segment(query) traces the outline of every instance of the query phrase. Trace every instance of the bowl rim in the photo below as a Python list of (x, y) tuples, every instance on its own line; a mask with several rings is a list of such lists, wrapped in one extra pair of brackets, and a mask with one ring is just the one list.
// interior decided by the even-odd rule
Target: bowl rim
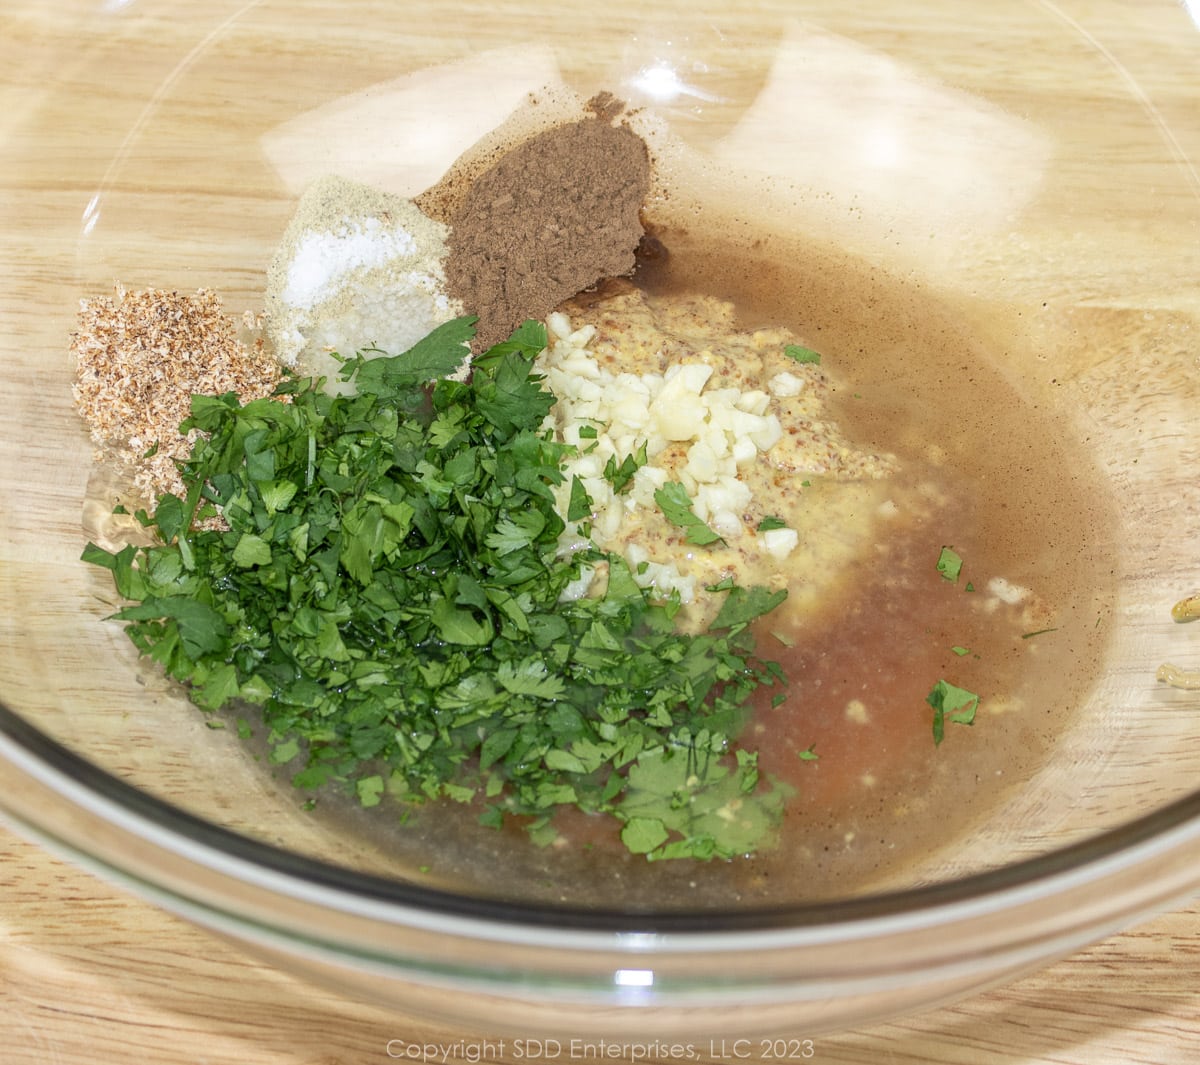
[[(782, 945), (778, 934), (791, 931), (810, 941), (849, 938), (903, 919), (906, 925), (938, 926), (952, 920), (1070, 892), (1181, 848), (1200, 857), (1200, 789), (1134, 819), (1041, 854), (945, 881), (827, 901), (718, 910), (633, 911), (610, 907), (583, 907), (545, 901), (527, 903), (467, 895), (365, 872), (302, 855), (211, 822), (131, 784), (82, 757), (0, 702), (0, 763), (49, 788), (73, 808), (113, 817), (152, 847), (172, 851), (215, 872), (249, 877), (270, 890), (283, 890), (324, 907), (404, 924), (417, 914), (492, 931), (521, 930), (614, 937), (668, 937), (676, 948), (694, 940), (716, 948), (723, 938), (768, 933), (772, 945)], [(7, 789), (0, 789), (0, 810), (44, 838), (64, 843), (52, 813), (15, 801)], [(1194, 862), (1194, 872), (1180, 883), (1147, 884), (1147, 897), (1136, 909), (1148, 912), (1200, 888), (1200, 862)], [(65, 841), (67, 850), (119, 873), (126, 872), (118, 855), (95, 854), (77, 839)], [(1112, 905), (1128, 909), (1129, 899), (1112, 899)]]

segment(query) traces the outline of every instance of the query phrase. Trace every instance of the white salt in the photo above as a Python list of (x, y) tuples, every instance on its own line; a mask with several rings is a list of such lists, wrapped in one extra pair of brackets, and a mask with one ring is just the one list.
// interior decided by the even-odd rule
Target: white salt
[(417, 254), (416, 240), (409, 232), (398, 227), (386, 228), (378, 218), (369, 218), (347, 222), (330, 232), (309, 231), (298, 241), (287, 269), (283, 300), (293, 306), (310, 309), (326, 296), (330, 287), (343, 283), (346, 276), (356, 270), (368, 270), (384, 266), (394, 259), (411, 257)]
[(463, 313), (461, 303), (446, 294), (444, 273), (448, 227), (426, 216), (413, 202), (333, 176), (319, 180), (305, 193), (267, 272), (266, 333), (277, 360), (305, 375), (325, 377), (329, 392), (349, 390), (339, 377), (340, 357), (402, 354), (439, 325)]

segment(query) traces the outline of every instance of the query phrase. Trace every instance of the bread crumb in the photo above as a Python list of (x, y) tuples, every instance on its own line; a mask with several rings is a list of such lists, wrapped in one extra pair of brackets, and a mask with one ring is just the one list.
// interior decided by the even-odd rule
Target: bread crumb
[(191, 296), (160, 289), (128, 291), (118, 283), (114, 296), (80, 300), (78, 329), (72, 334), (70, 349), (78, 362), (73, 390), (76, 407), (89, 428), (99, 458), (114, 457), (129, 469), (135, 492), (150, 501), (165, 493), (183, 496), (185, 491), (176, 463), (189, 455), (198, 431), (181, 434), (178, 426), (190, 415), (193, 394), (216, 396), (235, 391), (243, 403), (272, 394), (281, 376), (278, 364), (263, 351), (261, 339), (249, 346), (241, 340), (235, 320), (224, 315), (220, 296), (203, 287)]

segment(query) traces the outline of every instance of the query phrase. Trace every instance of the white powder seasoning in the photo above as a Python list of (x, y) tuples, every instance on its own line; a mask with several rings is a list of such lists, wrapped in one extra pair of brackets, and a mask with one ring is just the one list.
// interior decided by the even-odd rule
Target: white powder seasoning
[(373, 349), (391, 355), (405, 352), (437, 326), (463, 313), (462, 304), (446, 294), (444, 280), (447, 227), (425, 215), (412, 201), (330, 175), (315, 182), (303, 196), (267, 272), (266, 333), (277, 360), (301, 373), (326, 376), (328, 391), (341, 392), (348, 388), (339, 378), (339, 365), (332, 352), (347, 357)]

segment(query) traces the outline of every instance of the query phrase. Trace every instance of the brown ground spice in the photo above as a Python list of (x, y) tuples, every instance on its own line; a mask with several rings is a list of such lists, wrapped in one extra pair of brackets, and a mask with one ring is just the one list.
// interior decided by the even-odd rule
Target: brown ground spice
[(628, 275), (635, 266), (635, 250), (644, 233), (639, 215), (650, 185), (650, 163), (645, 143), (627, 127), (610, 125), (608, 114), (597, 109), (596, 115), (543, 132), (507, 152), (475, 181), (452, 218), (445, 275), (449, 294), (461, 300), (467, 313), (479, 315), (476, 346), (480, 351), (502, 340), (525, 318), (543, 318), (561, 302), (605, 278)]

